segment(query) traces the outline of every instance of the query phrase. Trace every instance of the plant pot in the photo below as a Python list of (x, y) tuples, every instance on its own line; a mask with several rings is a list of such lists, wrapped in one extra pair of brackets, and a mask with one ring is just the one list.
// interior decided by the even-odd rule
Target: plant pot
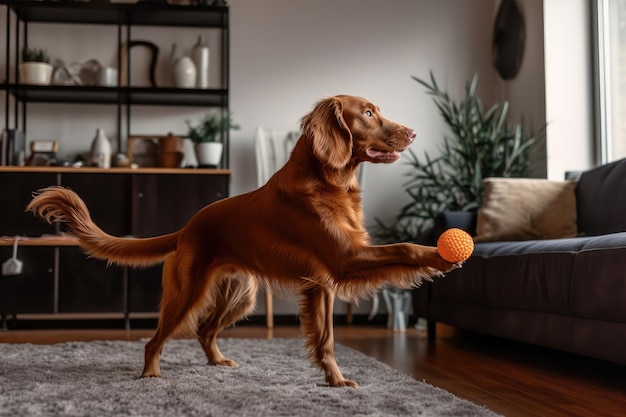
[(218, 167), (221, 161), (223, 149), (223, 143), (219, 142), (202, 142), (195, 145), (196, 158), (200, 167)]
[(47, 63), (39, 62), (26, 62), (21, 64), (20, 65), (20, 82), (24, 84), (49, 85), (51, 80), (53, 66)]

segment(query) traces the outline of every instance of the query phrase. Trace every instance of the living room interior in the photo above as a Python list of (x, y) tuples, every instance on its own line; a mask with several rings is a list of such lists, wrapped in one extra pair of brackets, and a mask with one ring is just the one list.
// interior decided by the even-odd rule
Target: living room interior
[[(290, 1), (272, 0), (209, 2), (168, 2), (180, 7), (225, 7), (227, 21), (206, 29), (200, 25), (133, 24), (119, 32), (116, 24), (37, 22), (28, 23), (28, 46), (45, 49), (56, 67), (98, 62), (98, 66), (118, 69), (115, 91), (124, 94), (119, 38), (149, 42), (158, 52), (153, 70), (154, 48), (130, 45), (127, 85), (141, 89), (179, 89), (174, 72), (176, 59), (191, 55), (200, 35), (206, 40), (210, 52), (208, 89), (204, 104), (185, 102), (187, 98), (151, 105), (155, 97), (108, 100), (87, 103), (76, 100), (28, 100), (28, 93), (46, 92), (46, 86), (24, 91), (17, 84), (17, 51), (12, 41), (24, 46), (24, 33), (17, 34), (11, 0), (0, 2), (0, 22), (10, 22), (10, 30), (0, 32), (0, 104), (4, 129), (26, 129), (25, 143), (28, 157), (34, 143), (44, 146), (54, 140), (55, 157), (71, 165), (79, 157), (88, 159), (94, 138), (101, 129), (111, 144), (110, 156), (129, 153), (130, 137), (188, 136), (189, 127), (216, 109), (226, 110), (237, 127), (226, 131), (224, 157), (216, 167), (186, 168), (183, 175), (161, 175), (171, 168), (126, 168), (36, 167), (38, 178), (22, 181), (20, 167), (0, 167), (3, 188), (1, 261), (12, 258), (14, 243), (25, 268), (34, 267), (39, 275), (32, 284), (10, 283), (20, 277), (0, 277), (1, 343), (30, 343), (48, 345), (66, 342), (104, 340), (138, 340), (151, 337), (156, 325), (159, 291), (158, 268), (139, 272), (105, 267), (107, 263), (86, 258), (72, 243), (54, 241), (49, 247), (14, 239), (15, 234), (30, 238), (59, 233), (23, 210), (34, 190), (60, 183), (88, 196), (94, 216), (106, 219), (101, 228), (110, 233), (148, 235), (165, 233), (185, 223), (202, 204), (257, 189), (257, 141), (259, 128), (297, 133), (301, 119), (319, 99), (340, 93), (364, 97), (378, 105), (385, 116), (417, 131), (417, 137), (410, 150), (417, 155), (437, 155), (449, 131), (431, 97), (412, 77), (428, 80), (431, 73), (452, 97), (462, 97), (466, 84), (478, 75), (477, 91), (483, 103), (509, 102), (507, 121), (539, 130), (545, 126), (545, 139), (532, 150), (529, 178), (562, 181), (572, 172), (583, 173), (626, 156), (607, 155), (599, 140), (601, 129), (597, 113), (596, 8), (608, 1), (515, 0), (524, 20), (523, 57), (514, 77), (504, 80), (494, 65), (494, 24), (503, 0), (396, 0)], [(444, 297), (425, 299), (438, 280), (410, 293), (415, 303), (406, 323), (399, 325), (382, 296), (354, 303), (335, 301), (336, 341), (411, 376), (504, 416), (553, 416), (622, 415), (626, 401), (623, 358), (566, 349), (557, 342), (534, 343), (532, 338), (516, 338), (515, 324), (501, 332), (482, 331), (462, 320), (446, 324), (446, 318), (463, 309), (445, 298), (460, 291), (460, 306), (465, 289), (442, 286)], [(405, 157), (395, 164), (366, 164), (361, 177), (362, 201), (367, 230), (375, 231), (377, 219), (390, 222), (409, 201), (404, 185), (411, 168)], [(275, 339), (299, 337), (298, 298), (276, 294), (271, 301), (261, 289), (253, 316), (222, 333), (224, 338)], [(621, 345), (626, 341), (624, 308), (616, 308), (615, 331), (609, 329), (599, 343)], [(24, 298), (9, 291), (33, 291), (25, 312), (13, 307)], [(624, 293), (626, 277), (611, 282), (615, 298)], [(478, 267), (470, 262), (462, 278), (469, 283)], [(77, 277), (92, 274), (90, 279), (62, 280), (63, 273)], [(430, 318), (424, 307), (444, 309)], [(66, 79), (60, 94), (67, 93), (73, 82)], [(118, 170), (119, 175), (102, 174), (102, 170)], [(617, 226), (606, 233), (625, 232)], [(26, 232), (18, 226), (29, 224)]]

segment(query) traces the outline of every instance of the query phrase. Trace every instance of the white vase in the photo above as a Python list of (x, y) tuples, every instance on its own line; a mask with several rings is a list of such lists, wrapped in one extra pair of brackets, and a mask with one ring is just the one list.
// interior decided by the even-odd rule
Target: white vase
[(192, 167), (194, 168), (198, 166), (198, 163), (194, 146), (193, 142), (188, 137), (183, 140), (183, 161), (182, 163), (183, 167)]
[(183, 57), (176, 59), (173, 64), (173, 70), (175, 86), (179, 88), (195, 88), (196, 82), (196, 69), (194, 64), (191, 58), (187, 56), (183, 56)]
[(210, 54), (209, 47), (203, 35), (199, 35), (197, 42), (192, 49), (192, 58), (196, 68), (196, 88), (200, 88), (205, 89), (209, 88), (209, 62)]
[(47, 63), (39, 62), (26, 62), (19, 65), (20, 73), (20, 82), (24, 84), (49, 85), (51, 80), (53, 66)]
[(196, 156), (198, 163), (200, 167), (219, 167), (221, 160), (223, 149), (223, 143), (219, 142), (202, 142), (195, 145)]
[(91, 149), (91, 165), (102, 168), (111, 168), (111, 144), (105, 134), (103, 129), (98, 128), (95, 136), (92, 142)]

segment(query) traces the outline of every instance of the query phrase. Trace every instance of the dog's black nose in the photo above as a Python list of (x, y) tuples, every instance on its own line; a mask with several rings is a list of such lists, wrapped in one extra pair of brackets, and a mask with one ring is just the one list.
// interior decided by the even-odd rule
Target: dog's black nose
[(405, 132), (411, 143), (415, 140), (416, 136), (416, 132), (415, 131), (411, 129), (407, 129)]

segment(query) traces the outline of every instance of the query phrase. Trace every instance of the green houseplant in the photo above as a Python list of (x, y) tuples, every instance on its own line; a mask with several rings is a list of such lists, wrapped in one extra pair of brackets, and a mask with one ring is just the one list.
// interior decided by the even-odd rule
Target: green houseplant
[(438, 214), (448, 210), (476, 211), (482, 205), (483, 179), (489, 177), (522, 177), (527, 175), (530, 167), (529, 156), (531, 149), (544, 136), (545, 128), (536, 133), (528, 130), (523, 123), (511, 124), (506, 121), (509, 106), (508, 102), (496, 103), (486, 110), (476, 92), (478, 75), (465, 85), (465, 97), (457, 102), (439, 87), (431, 71), (429, 82), (416, 77), (411, 77), (424, 87), (433, 100), (451, 133), (444, 137), (440, 155), (432, 157), (427, 153), (421, 158), (409, 149), (409, 163), (411, 169), (404, 187), (411, 199), (389, 224), (377, 219), (374, 236), (383, 241), (390, 242), (408, 241), (415, 242), (423, 241), (432, 229), (433, 221)]
[(33, 84), (46, 85), (50, 84), (53, 68), (50, 64), (50, 58), (46, 51), (42, 49), (25, 47), (22, 51), (22, 62), (19, 67), (20, 71), (20, 82), (24, 84)]
[(216, 167), (219, 166), (222, 157), (223, 147), (222, 138), (224, 133), (231, 129), (235, 130), (239, 129), (239, 125), (234, 123), (230, 114), (226, 116), (222, 114), (209, 113), (202, 118), (197, 125), (192, 125), (190, 121), (186, 121), (188, 128), (188, 136), (195, 145), (196, 156), (200, 166)]
[(22, 62), (38, 62), (49, 63), (50, 59), (48, 53), (43, 49), (33, 48), (29, 48), (25, 47), (22, 51)]

